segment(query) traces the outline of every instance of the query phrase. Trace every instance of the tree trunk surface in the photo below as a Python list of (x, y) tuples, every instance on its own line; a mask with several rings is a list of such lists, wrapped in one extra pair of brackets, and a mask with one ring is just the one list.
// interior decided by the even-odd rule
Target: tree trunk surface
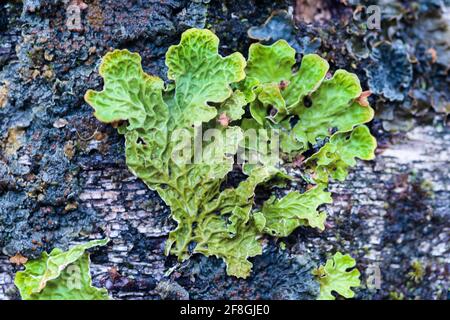
[[(144, 70), (165, 78), (164, 55), (169, 45), (177, 43), (181, 32), (189, 27), (215, 28), (221, 41), (221, 50), (227, 54), (236, 50), (246, 52), (251, 41), (247, 36), (248, 27), (261, 25), (273, 10), (295, 8), (295, 2), (285, 1), (239, 2), (231, 4), (214, 1), (85, 1), (86, 7), (76, 1), (29, 1), (5, 3), (0, 25), (0, 299), (18, 299), (19, 295), (13, 283), (14, 275), (20, 268), (9, 261), (17, 252), (30, 259), (55, 247), (65, 249), (74, 244), (106, 236), (112, 239), (107, 246), (93, 251), (91, 269), (94, 285), (106, 287), (115, 299), (314, 299), (319, 289), (310, 271), (337, 251), (352, 254), (362, 275), (362, 287), (356, 290), (358, 299), (406, 298), (447, 299), (449, 285), (450, 131), (443, 118), (434, 114), (431, 122), (417, 121), (407, 133), (395, 134), (384, 131), (381, 118), (377, 118), (371, 128), (379, 143), (376, 160), (366, 162), (358, 161), (345, 182), (333, 182), (330, 186), (334, 202), (325, 207), (328, 214), (325, 232), (300, 228), (285, 239), (266, 238), (262, 255), (254, 258), (252, 275), (246, 280), (226, 276), (224, 264), (220, 260), (197, 255), (182, 264), (163, 254), (165, 240), (174, 226), (169, 209), (158, 196), (130, 173), (125, 164), (123, 140), (111, 127), (98, 122), (82, 99), (86, 89), (101, 87), (98, 66), (101, 56), (113, 48), (127, 48), (142, 54)], [(68, 22), (70, 5), (79, 5), (81, 29)], [(424, 266), (424, 276), (415, 282), (411, 275), (414, 260)], [(336, 59), (334, 70), (343, 65)], [(287, 246), (280, 249), (281, 241)], [(368, 86), (362, 79), (363, 88)]]

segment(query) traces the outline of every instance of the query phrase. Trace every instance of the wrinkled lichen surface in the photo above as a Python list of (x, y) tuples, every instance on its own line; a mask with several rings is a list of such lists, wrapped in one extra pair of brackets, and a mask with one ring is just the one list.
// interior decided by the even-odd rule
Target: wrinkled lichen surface
[[(354, 257), (361, 272), (363, 288), (356, 290), (356, 298), (376, 299), (392, 297), (442, 299), (447, 298), (449, 254), (448, 247), (450, 194), (448, 176), (450, 139), (446, 119), (449, 108), (449, 81), (448, 16), (443, 13), (444, 1), (379, 2), (382, 9), (381, 30), (366, 30), (364, 10), (358, 9), (359, 2), (332, 4), (322, 0), (321, 14), (308, 25), (302, 15), (313, 17), (315, 8), (297, 11), (296, 1), (200, 1), (130, 2), (89, 0), (84, 2), (25, 0), (1, 2), (0, 9), (0, 298), (19, 298), (12, 277), (21, 268), (8, 260), (18, 253), (31, 259), (56, 247), (66, 250), (72, 244), (108, 235), (112, 241), (91, 256), (94, 286), (107, 288), (113, 297), (132, 299), (189, 298), (313, 298), (319, 291), (310, 271), (336, 251), (347, 252)], [(286, 249), (279, 248), (281, 240), (268, 242), (264, 247), (264, 254), (253, 259), (254, 273), (245, 281), (226, 276), (224, 264), (214, 258), (195, 256), (183, 266), (163, 254), (165, 239), (174, 226), (169, 218), (169, 210), (157, 195), (130, 174), (125, 165), (123, 141), (113, 129), (95, 120), (91, 109), (82, 99), (87, 88), (100, 88), (102, 83), (97, 70), (102, 55), (114, 48), (124, 48), (141, 53), (144, 71), (165, 78), (164, 55), (170, 45), (178, 43), (181, 33), (189, 27), (211, 28), (221, 40), (220, 51), (224, 56), (236, 51), (245, 53), (255, 38), (266, 32), (264, 41), (269, 44), (283, 37), (301, 54), (316, 52), (329, 61), (331, 70), (342, 68), (357, 73), (363, 88), (374, 93), (368, 98), (377, 113), (370, 129), (380, 142), (376, 161), (356, 166), (346, 182), (330, 185), (335, 204), (328, 207), (328, 225), (324, 232), (302, 229), (283, 240)], [(292, 12), (294, 25), (285, 13), (275, 22), (287, 24), (282, 33), (271, 34), (266, 20), (278, 10)], [(419, 283), (409, 277), (414, 261), (420, 261), (426, 272)], [(67, 21), (68, 5), (79, 5), (81, 26)], [(380, 289), (366, 286), (377, 272), (381, 275)], [(167, 276), (165, 271), (175, 266), (176, 270)]]

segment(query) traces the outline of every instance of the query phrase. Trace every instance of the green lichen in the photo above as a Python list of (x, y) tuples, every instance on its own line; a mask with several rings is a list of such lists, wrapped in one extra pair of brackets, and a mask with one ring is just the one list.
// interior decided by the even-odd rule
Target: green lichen
[(414, 260), (411, 264), (411, 269), (413, 269), (409, 272), (408, 273), (408, 277), (412, 280), (417, 284), (421, 282), (423, 280), (425, 273), (425, 269), (421, 262), (418, 260)]
[(359, 125), (352, 132), (335, 133), (330, 139), (320, 150), (309, 158), (306, 162), (306, 166), (312, 168), (312, 172), (315, 176), (316, 181), (328, 182), (329, 177), (340, 181), (344, 181), (348, 174), (348, 167), (356, 165), (355, 157), (365, 160), (372, 160), (374, 157), (374, 151), (376, 146), (376, 142), (374, 137), (370, 135), (369, 129), (363, 125)]
[(15, 285), (19, 288), (20, 294), (23, 300), (109, 300), (108, 292), (104, 289), (100, 289), (92, 286), (89, 263), (90, 264), (89, 254), (84, 251), (92, 247), (105, 245), (109, 240), (97, 240), (75, 246), (66, 251), (55, 248), (49, 253), (43, 252), (41, 258), (27, 262), (25, 265), (25, 270), (17, 272), (15, 279)]
[(392, 300), (404, 300), (405, 298), (403, 293), (395, 291), (391, 291), (390, 293), (389, 291), (389, 299)]
[[(250, 111), (253, 117), (261, 126), (280, 129), (282, 133), (281, 148), (288, 153), (295, 151), (300, 152), (308, 151), (310, 144), (315, 144), (337, 132), (351, 132), (355, 126), (368, 122), (373, 118), (374, 112), (370, 107), (361, 105), (357, 99), (362, 93), (360, 83), (356, 75), (343, 70), (337, 70), (331, 78), (326, 79), (329, 66), (326, 60), (315, 54), (304, 55), (297, 73), (292, 71), (295, 64), (295, 51), (282, 39), (269, 46), (254, 44), (250, 47), (248, 64), (246, 68), (247, 80), (241, 84), (244, 92), (253, 91), (254, 95), (249, 95)], [(292, 128), (290, 123), (295, 119), (296, 123)]]
[[(290, 156), (308, 151), (315, 144), (330, 137), (332, 128), (335, 135), (354, 132), (351, 145), (344, 143), (345, 152), (334, 150), (338, 137), (331, 137), (334, 166), (343, 167), (354, 165), (354, 157), (371, 160), (376, 143), (366, 127), (356, 127), (371, 120), (373, 113), (372, 108), (362, 106), (357, 102), (361, 89), (357, 77), (339, 69), (331, 79), (325, 79), (329, 64), (317, 55), (305, 55), (297, 72), (292, 71), (295, 66), (295, 51), (284, 41), (279, 41), (271, 46), (253, 44), (250, 49), (248, 62), (238, 52), (223, 58), (218, 52), (219, 39), (209, 30), (191, 29), (184, 32), (178, 45), (170, 47), (166, 55), (169, 83), (165, 84), (161, 79), (145, 74), (142, 69), (140, 56), (127, 50), (115, 50), (104, 57), (99, 71), (104, 80), (104, 88), (100, 92), (89, 90), (84, 98), (95, 110), (95, 115), (100, 121), (108, 123), (122, 121), (119, 132), (125, 136), (127, 165), (133, 173), (159, 194), (171, 209), (171, 215), (178, 225), (169, 235), (166, 245), (166, 254), (174, 254), (182, 261), (197, 253), (221, 258), (226, 262), (228, 274), (244, 278), (249, 275), (252, 265), (248, 259), (262, 253), (261, 237), (268, 233), (282, 238), (301, 225), (324, 229), (325, 213), (316, 211), (320, 205), (331, 202), (330, 193), (326, 190), (328, 179), (313, 179), (315, 170), (328, 173), (329, 166), (319, 161), (311, 161), (308, 166), (312, 181), (318, 185), (304, 193), (294, 192), (281, 199), (272, 198), (262, 206), (262, 210), (254, 210), (255, 189), (258, 185), (289, 178), (279, 163), (282, 156), (276, 152), (276, 137), (280, 138), (282, 151)], [(243, 160), (242, 170), (248, 177), (235, 188), (222, 188), (227, 175), (232, 170), (235, 156)], [(258, 132), (256, 138), (246, 139), (246, 133), (252, 129)], [(304, 106), (306, 96), (312, 100), (312, 106)], [(205, 130), (215, 130), (213, 135), (208, 136)], [(290, 121), (296, 118), (297, 123), (293, 128)]]
[(355, 294), (351, 288), (360, 286), (360, 272), (355, 268), (356, 262), (350, 255), (343, 255), (338, 251), (332, 258), (327, 260), (326, 264), (314, 270), (313, 273), (318, 279), (320, 284), (320, 292), (318, 300), (334, 300), (335, 296), (331, 292), (335, 292), (346, 298), (352, 298)]

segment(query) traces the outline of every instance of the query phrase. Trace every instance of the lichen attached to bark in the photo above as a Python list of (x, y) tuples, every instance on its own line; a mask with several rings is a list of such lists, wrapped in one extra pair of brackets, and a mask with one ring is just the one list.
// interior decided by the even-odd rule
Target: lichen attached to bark
[[(210, 30), (190, 29), (183, 33), (180, 44), (170, 47), (166, 55), (170, 83), (166, 84), (159, 78), (148, 75), (142, 70), (140, 56), (127, 50), (116, 50), (104, 56), (100, 69), (105, 84), (102, 91), (87, 91), (85, 99), (95, 110), (95, 115), (101, 122), (120, 123), (119, 132), (125, 136), (127, 164), (132, 172), (158, 193), (170, 207), (177, 226), (170, 234), (166, 244), (166, 254), (173, 253), (182, 261), (197, 253), (221, 258), (226, 262), (228, 274), (245, 278), (250, 274), (252, 263), (247, 259), (262, 253), (261, 239), (265, 233), (286, 237), (299, 225), (323, 229), (325, 213), (316, 211), (320, 205), (331, 202), (324, 175), (328, 171), (321, 169), (320, 179), (315, 180), (314, 172), (307, 180), (317, 185), (304, 194), (292, 193), (279, 200), (271, 199), (259, 210), (255, 209), (255, 188), (275, 178), (290, 179), (278, 163), (282, 156), (274, 149), (256, 148), (257, 161), (244, 155), (243, 172), (249, 176), (236, 187), (222, 188), (227, 174), (233, 170), (234, 156), (252, 148), (243, 129), (256, 129), (265, 132), (263, 145), (277, 142), (274, 133), (289, 141), (290, 148), (282, 148), (282, 152), (290, 156), (306, 154), (315, 145), (339, 139), (335, 135), (353, 131), (351, 146), (342, 153), (334, 152), (332, 158), (340, 164), (353, 165), (355, 156), (366, 159), (372, 159), (376, 143), (367, 128), (357, 126), (372, 120), (373, 110), (368, 106), (359, 104), (358, 99), (362, 92), (358, 78), (353, 74), (339, 69), (331, 79), (325, 79), (329, 64), (317, 55), (307, 55), (303, 59), (298, 72), (292, 72), (295, 62), (295, 51), (283, 40), (271, 46), (257, 44), (251, 45), (248, 62), (237, 52), (223, 58), (218, 52), (219, 40)], [(198, 135), (210, 128), (215, 135), (198, 140)], [(309, 168), (313, 172), (320, 164)], [(198, 144), (202, 153), (196, 153)], [(251, 110), (247, 115), (242, 110)], [(296, 119), (297, 125), (290, 126)]]

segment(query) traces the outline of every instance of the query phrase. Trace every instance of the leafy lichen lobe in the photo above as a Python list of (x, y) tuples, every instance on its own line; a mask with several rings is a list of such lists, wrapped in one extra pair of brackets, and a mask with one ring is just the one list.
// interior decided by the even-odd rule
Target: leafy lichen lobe
[[(362, 91), (357, 76), (339, 69), (330, 80), (325, 78), (329, 67), (326, 61), (316, 54), (305, 55), (297, 72), (293, 72), (296, 52), (282, 39), (270, 46), (254, 44), (250, 47), (248, 61), (239, 52), (223, 57), (218, 53), (219, 39), (209, 30), (189, 29), (182, 35), (180, 43), (169, 48), (166, 55), (168, 77), (172, 82), (167, 85), (159, 78), (148, 75), (143, 72), (139, 55), (125, 50), (115, 50), (104, 57), (99, 71), (104, 79), (104, 88), (100, 92), (89, 90), (84, 98), (95, 110), (95, 115), (100, 121), (108, 123), (124, 121), (118, 131), (125, 136), (127, 164), (132, 172), (158, 193), (171, 209), (171, 214), (177, 225), (166, 242), (166, 254), (172, 253), (184, 260), (194, 253), (217, 256), (226, 262), (228, 274), (244, 278), (249, 275), (253, 264), (247, 259), (262, 253), (262, 238), (265, 233), (283, 238), (300, 226), (309, 226), (323, 230), (326, 213), (317, 211), (320, 205), (331, 202), (330, 194), (326, 189), (329, 177), (338, 180), (345, 179), (348, 167), (355, 164), (354, 158), (372, 159), (376, 141), (363, 124), (373, 119), (373, 109), (358, 103)], [(238, 151), (252, 149), (244, 138), (244, 129), (254, 129), (280, 132), (281, 153), (291, 156), (306, 152), (319, 141), (329, 140), (310, 161), (306, 160), (308, 172), (316, 186), (304, 193), (293, 192), (280, 199), (270, 198), (259, 211), (254, 209), (255, 188), (275, 177), (287, 177), (279, 163), (280, 156), (271, 150), (257, 153), (259, 161), (255, 164), (243, 163), (243, 172), (249, 176), (235, 188), (220, 189), (228, 173), (233, 170), (233, 161)], [(204, 139), (199, 142), (203, 150), (202, 161), (197, 161), (194, 154), (183, 154), (181, 146), (194, 142), (199, 130), (214, 129), (219, 133), (216, 139)], [(339, 144), (341, 135), (350, 135), (351, 141)], [(322, 148), (330, 160), (326, 162), (321, 154)], [(291, 127), (293, 117), (299, 119), (295, 126)], [(312, 101), (312, 105), (305, 106), (306, 97)]]

